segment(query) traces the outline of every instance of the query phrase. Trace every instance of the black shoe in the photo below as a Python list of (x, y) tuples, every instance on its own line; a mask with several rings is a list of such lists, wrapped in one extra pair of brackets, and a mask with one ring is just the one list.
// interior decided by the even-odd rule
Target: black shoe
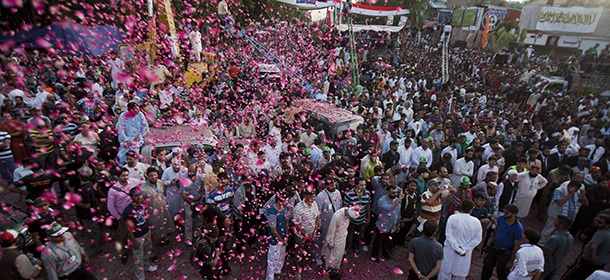
[(150, 262), (157, 263), (159, 262), (159, 260), (157, 256), (154, 256), (150, 258)]
[(121, 255), (121, 260), (122, 264), (126, 264), (127, 263), (129, 259), (129, 255), (126, 253)]
[(373, 258), (373, 262), (378, 265), (381, 264), (382, 260), (379, 258)]

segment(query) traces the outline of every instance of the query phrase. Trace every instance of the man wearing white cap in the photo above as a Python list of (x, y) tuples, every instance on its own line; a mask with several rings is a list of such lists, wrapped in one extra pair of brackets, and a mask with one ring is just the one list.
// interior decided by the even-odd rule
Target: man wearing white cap
[(17, 245), (19, 239), (17, 230), (9, 229), (0, 234), (0, 245), (2, 246), (0, 260), (0, 267), (3, 271), (4, 279), (34, 279), (40, 272), (42, 264), (43, 265), (41, 260), (37, 260), (34, 256), (29, 258), (25, 254), (21, 253)]
[(507, 178), (498, 185), (498, 189), (496, 197), (496, 204), (498, 211), (498, 216), (503, 216), (503, 210), (504, 206), (514, 203), (516, 196), (518, 188), (518, 172), (512, 169), (507, 172)]
[(338, 269), (340, 266), (343, 258), (350, 221), (359, 217), (360, 210), (358, 206), (354, 206), (352, 207), (344, 207), (335, 212), (332, 217), (329, 225), (324, 244), (323, 253), (326, 258), (326, 268), (334, 267)]
[(165, 185), (176, 185), (179, 178), (188, 178), (188, 171), (183, 162), (180, 158), (176, 157), (171, 160), (171, 168), (167, 168), (163, 173), (161, 180)]

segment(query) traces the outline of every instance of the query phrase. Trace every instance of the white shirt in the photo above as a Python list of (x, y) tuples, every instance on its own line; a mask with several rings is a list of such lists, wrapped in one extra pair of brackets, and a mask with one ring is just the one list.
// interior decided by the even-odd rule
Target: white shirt
[(425, 150), (424, 151), (423, 147), (419, 147), (415, 149), (414, 148), (411, 159), (411, 166), (417, 166), (419, 163), (419, 159), (422, 157), (426, 157), (427, 161), (426, 165), (429, 169), (432, 163), (433, 157), (433, 155), (432, 150), (429, 148)]
[(398, 152), (400, 156), (399, 163), (401, 166), (405, 166), (408, 168), (412, 167), (411, 166), (411, 160), (413, 152), (414, 149), (407, 147), (405, 145), (399, 146), (397, 152)]
[[(585, 147), (588, 148), (590, 150), (589, 159), (591, 159), (591, 162), (594, 163), (598, 162), (605, 153), (606, 152), (604, 147), (602, 146), (596, 149), (596, 145), (594, 144), (592, 144)], [(590, 157), (593, 156), (592, 158)]]
[(527, 276), (528, 273), (538, 270), (544, 273), (544, 254), (541, 248), (535, 245), (529, 244), (522, 244), (520, 248), (516, 253), (516, 257), (510, 272), (507, 278), (509, 280), (528, 280), (533, 278), (533, 276)]
[(275, 146), (276, 147), (273, 147), (269, 144), (266, 145), (262, 150), (265, 152), (266, 158), (272, 168), (278, 165), (279, 163), (279, 156), (282, 151), (282, 146), (280, 142), (277, 142)]
[(463, 176), (471, 177), (473, 175), (474, 169), (474, 163), (471, 161), (466, 162), (466, 160), (464, 157), (457, 160), (455, 165), (453, 167), (453, 173), (451, 179), (453, 188), (454, 187), (458, 187), (460, 183)]
[(450, 154), (452, 156), (451, 160), (452, 166), (455, 166), (455, 164), (458, 158), (458, 153), (457, 148), (452, 148), (449, 146), (447, 146), (447, 147), (443, 149), (441, 153), (441, 157), (442, 157), (446, 154)]
[(169, 185), (170, 184), (172, 180), (177, 179), (180, 177), (184, 178), (188, 178), (188, 171), (186, 167), (181, 167), (178, 171), (178, 172), (174, 171), (173, 167), (169, 167), (168, 169), (167, 167), (163, 173), (161, 180), (165, 185)]
[[(464, 213), (457, 213), (450, 216), (447, 221), (446, 230), (446, 239), (444, 245), (444, 259), (440, 271), (450, 273), (455, 276), (459, 276), (464, 277), (468, 276), (470, 269), (472, 250), (482, 242), (482, 229), (480, 221), (476, 218)], [(461, 257), (460, 254), (466, 254)]]

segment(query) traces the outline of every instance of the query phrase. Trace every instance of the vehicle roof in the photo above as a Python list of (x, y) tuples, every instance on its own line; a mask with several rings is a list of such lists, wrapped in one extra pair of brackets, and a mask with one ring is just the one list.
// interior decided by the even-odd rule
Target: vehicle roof
[(328, 120), (331, 123), (342, 123), (349, 122), (357, 120), (359, 121), (363, 118), (348, 110), (340, 108), (332, 104), (325, 102), (319, 101), (312, 99), (301, 99), (293, 102), (292, 106), (297, 108), (301, 107), (302, 109), (307, 111), (313, 114)]
[(188, 144), (198, 144), (216, 146), (219, 141), (208, 126), (192, 126), (186, 125), (184, 126), (175, 126), (167, 128), (151, 128), (145, 137), (145, 143), (152, 143), (156, 146), (184, 146)]

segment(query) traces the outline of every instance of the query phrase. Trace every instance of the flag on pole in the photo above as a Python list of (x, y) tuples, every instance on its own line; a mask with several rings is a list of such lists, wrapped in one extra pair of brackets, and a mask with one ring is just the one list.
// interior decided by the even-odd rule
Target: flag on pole
[(488, 12), (487, 22), (486, 23), (485, 28), (482, 39), (482, 49), (485, 49), (485, 47), (487, 40), (488, 35), (490, 27), (490, 20), (491, 12)]

